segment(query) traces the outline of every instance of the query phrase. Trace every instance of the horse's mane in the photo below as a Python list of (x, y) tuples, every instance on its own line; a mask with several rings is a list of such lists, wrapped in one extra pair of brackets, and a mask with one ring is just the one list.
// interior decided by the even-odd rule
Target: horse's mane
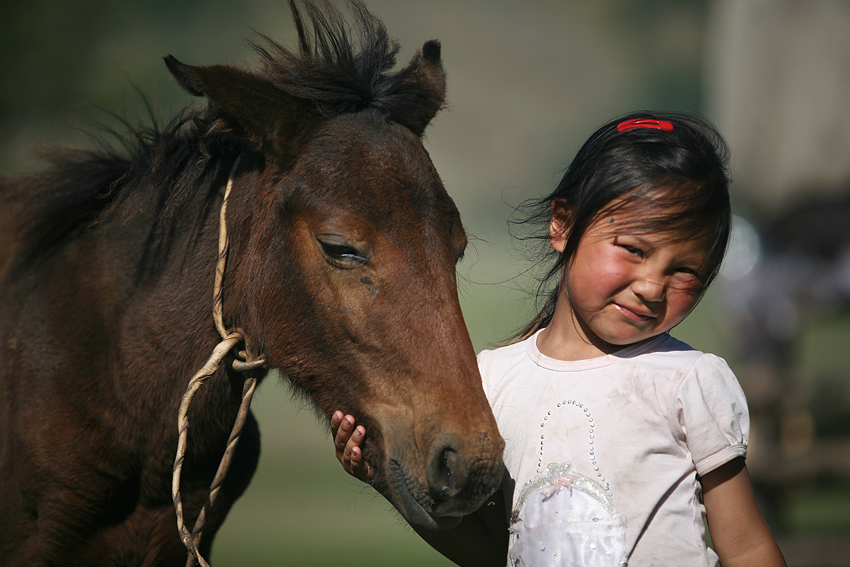
[[(110, 215), (130, 217), (134, 211), (121, 211), (121, 203), (138, 191), (154, 192), (150, 199), (160, 206), (154, 231), (163, 231), (194, 196), (207, 176), (220, 174), (215, 167), (223, 157), (251, 149), (247, 142), (227, 127), (214, 103), (200, 109), (185, 109), (166, 124), (158, 124), (147, 100), (140, 94), (149, 108), (150, 124), (132, 125), (124, 119), (125, 133), (111, 131), (94, 139), (93, 149), (51, 148), (40, 153), (49, 165), (44, 171), (18, 182), (0, 182), (0, 205), (14, 211), (20, 246), (13, 266), (21, 267), (73, 233), (91, 227)], [(443, 95), (422, 81), (411, 80), (422, 57), (418, 56), (406, 67), (391, 73), (400, 46), (389, 37), (383, 24), (357, 0), (349, 0), (353, 20), (346, 20), (337, 9), (324, 0), (320, 9), (310, 0), (302, 0), (307, 16), (306, 22), (293, 1), (289, 1), (298, 34), (298, 51), (291, 50), (258, 33), (265, 42), (252, 44), (262, 60), (259, 74), (290, 95), (312, 102), (325, 117), (372, 108), (393, 121), (408, 126), (419, 134), (443, 103)], [(425, 48), (437, 51), (430, 56), (439, 58), (439, 44), (430, 41)]]
[[(350, 8), (354, 17), (350, 22), (325, 1), (323, 10), (319, 10), (311, 1), (304, 2), (312, 27), (306, 26), (294, 3), (290, 2), (299, 40), (299, 52), (293, 52), (263, 35), (266, 45), (253, 44), (262, 59), (264, 75), (278, 88), (298, 98), (314, 101), (325, 114), (334, 115), (374, 108), (392, 120), (416, 130), (417, 114), (423, 113), (428, 116), (421, 127), (443, 106), (444, 93), (435, 89), (426, 81), (414, 80), (421, 58), (419, 53), (406, 67), (391, 73), (400, 45), (388, 35), (383, 23), (369, 12), (359, 0), (349, 0)], [(429, 40), (422, 49), (426, 58), (439, 58), (439, 42)], [(352, 24), (358, 40), (351, 37)]]

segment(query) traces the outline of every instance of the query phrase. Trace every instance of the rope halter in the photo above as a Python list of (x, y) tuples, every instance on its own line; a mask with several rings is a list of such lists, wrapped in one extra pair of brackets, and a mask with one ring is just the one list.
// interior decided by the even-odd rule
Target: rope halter
[[(191, 378), (181, 402), (178, 414), (178, 444), (172, 476), (172, 496), (177, 518), (177, 524), (181, 539), (189, 552), (186, 565), (190, 567), (196, 562), (203, 567), (210, 567), (198, 549), (204, 527), (207, 511), (212, 508), (231, 463), (245, 422), (247, 418), (257, 379), (253, 371), (265, 368), (268, 360), (262, 355), (255, 357), (249, 353), (241, 330), (227, 330), (224, 325), (222, 311), (222, 287), (229, 244), (226, 223), (226, 210), (233, 183), (236, 167), (235, 163), (229, 175), (220, 212), (218, 258), (215, 273), (213, 311), (213, 320), (222, 340), (214, 349), (206, 364)], [(185, 524), (180, 489), (181, 474), (186, 451), (189, 426), (188, 411), (192, 398), (203, 383), (217, 371), (225, 357), (232, 350), (234, 358), (231, 365), (234, 370), (246, 374), (243, 386), (242, 400), (220, 464), (210, 487), (209, 495), (190, 533)], [(234, 350), (239, 344), (246, 348)]]

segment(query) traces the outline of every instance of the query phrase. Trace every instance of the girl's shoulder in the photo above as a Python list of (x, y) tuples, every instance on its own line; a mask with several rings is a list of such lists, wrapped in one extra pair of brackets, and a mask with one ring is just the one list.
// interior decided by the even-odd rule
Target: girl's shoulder
[(686, 343), (667, 334), (663, 334), (640, 345), (636, 345), (616, 354), (635, 367), (654, 376), (657, 380), (669, 382), (671, 388), (678, 389), (684, 380), (697, 376), (705, 380), (712, 380), (712, 377), (724, 380), (735, 380), (734, 373), (724, 359), (714, 354), (701, 351), (692, 347)]
[(527, 348), (527, 341), (532, 339), (525, 339), (510, 344), (482, 350), (478, 355), (479, 366), (486, 365), (490, 365), (495, 363), (500, 365), (509, 364), (511, 360), (518, 360), (524, 358)]
[(511, 376), (526, 375), (530, 370), (528, 365), (531, 361), (528, 354), (529, 341), (534, 341), (534, 336), (506, 345), (481, 351), (478, 355), (478, 365), (485, 387), (500, 389)]
[(625, 348), (617, 354), (627, 357), (649, 355), (655, 354), (662, 355), (667, 355), (686, 358), (699, 356), (705, 354), (684, 342), (666, 333), (662, 334), (637, 344)]
[(716, 355), (699, 350), (680, 340), (665, 333), (637, 345), (633, 345), (617, 353), (616, 356), (624, 358), (639, 360), (656, 360), (661, 363), (680, 364), (690, 365), (698, 362), (712, 363), (717, 362), (725, 364), (722, 358)]

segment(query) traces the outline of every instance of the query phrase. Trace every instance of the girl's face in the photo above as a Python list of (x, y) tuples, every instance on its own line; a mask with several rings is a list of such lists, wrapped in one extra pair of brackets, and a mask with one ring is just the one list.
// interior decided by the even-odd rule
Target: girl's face
[[(563, 285), (552, 322), (564, 348), (573, 343), (585, 356), (613, 352), (624, 346), (647, 339), (670, 330), (684, 319), (694, 307), (703, 290), (699, 272), (706, 261), (707, 249), (703, 242), (676, 238), (676, 233), (653, 233), (637, 227), (638, 213), (625, 208), (602, 215), (588, 227), (563, 275)], [(569, 215), (555, 203), (549, 232), (552, 245), (558, 252), (563, 252), (569, 232)]]

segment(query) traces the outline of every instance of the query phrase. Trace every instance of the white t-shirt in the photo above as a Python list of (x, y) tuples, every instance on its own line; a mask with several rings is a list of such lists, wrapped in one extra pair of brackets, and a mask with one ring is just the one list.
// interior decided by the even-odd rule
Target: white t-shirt
[(519, 565), (644, 566), (716, 566), (718, 556), (704, 545), (704, 508), (699, 499), (700, 487), (698, 477), (737, 457), (745, 457), (749, 434), (749, 417), (744, 393), (731, 370), (720, 357), (702, 353), (665, 334), (607, 356), (581, 361), (563, 361), (547, 357), (536, 348), (536, 334), (525, 341), (478, 354), (484, 387), (506, 445), (504, 461), (514, 482), (509, 565)]

